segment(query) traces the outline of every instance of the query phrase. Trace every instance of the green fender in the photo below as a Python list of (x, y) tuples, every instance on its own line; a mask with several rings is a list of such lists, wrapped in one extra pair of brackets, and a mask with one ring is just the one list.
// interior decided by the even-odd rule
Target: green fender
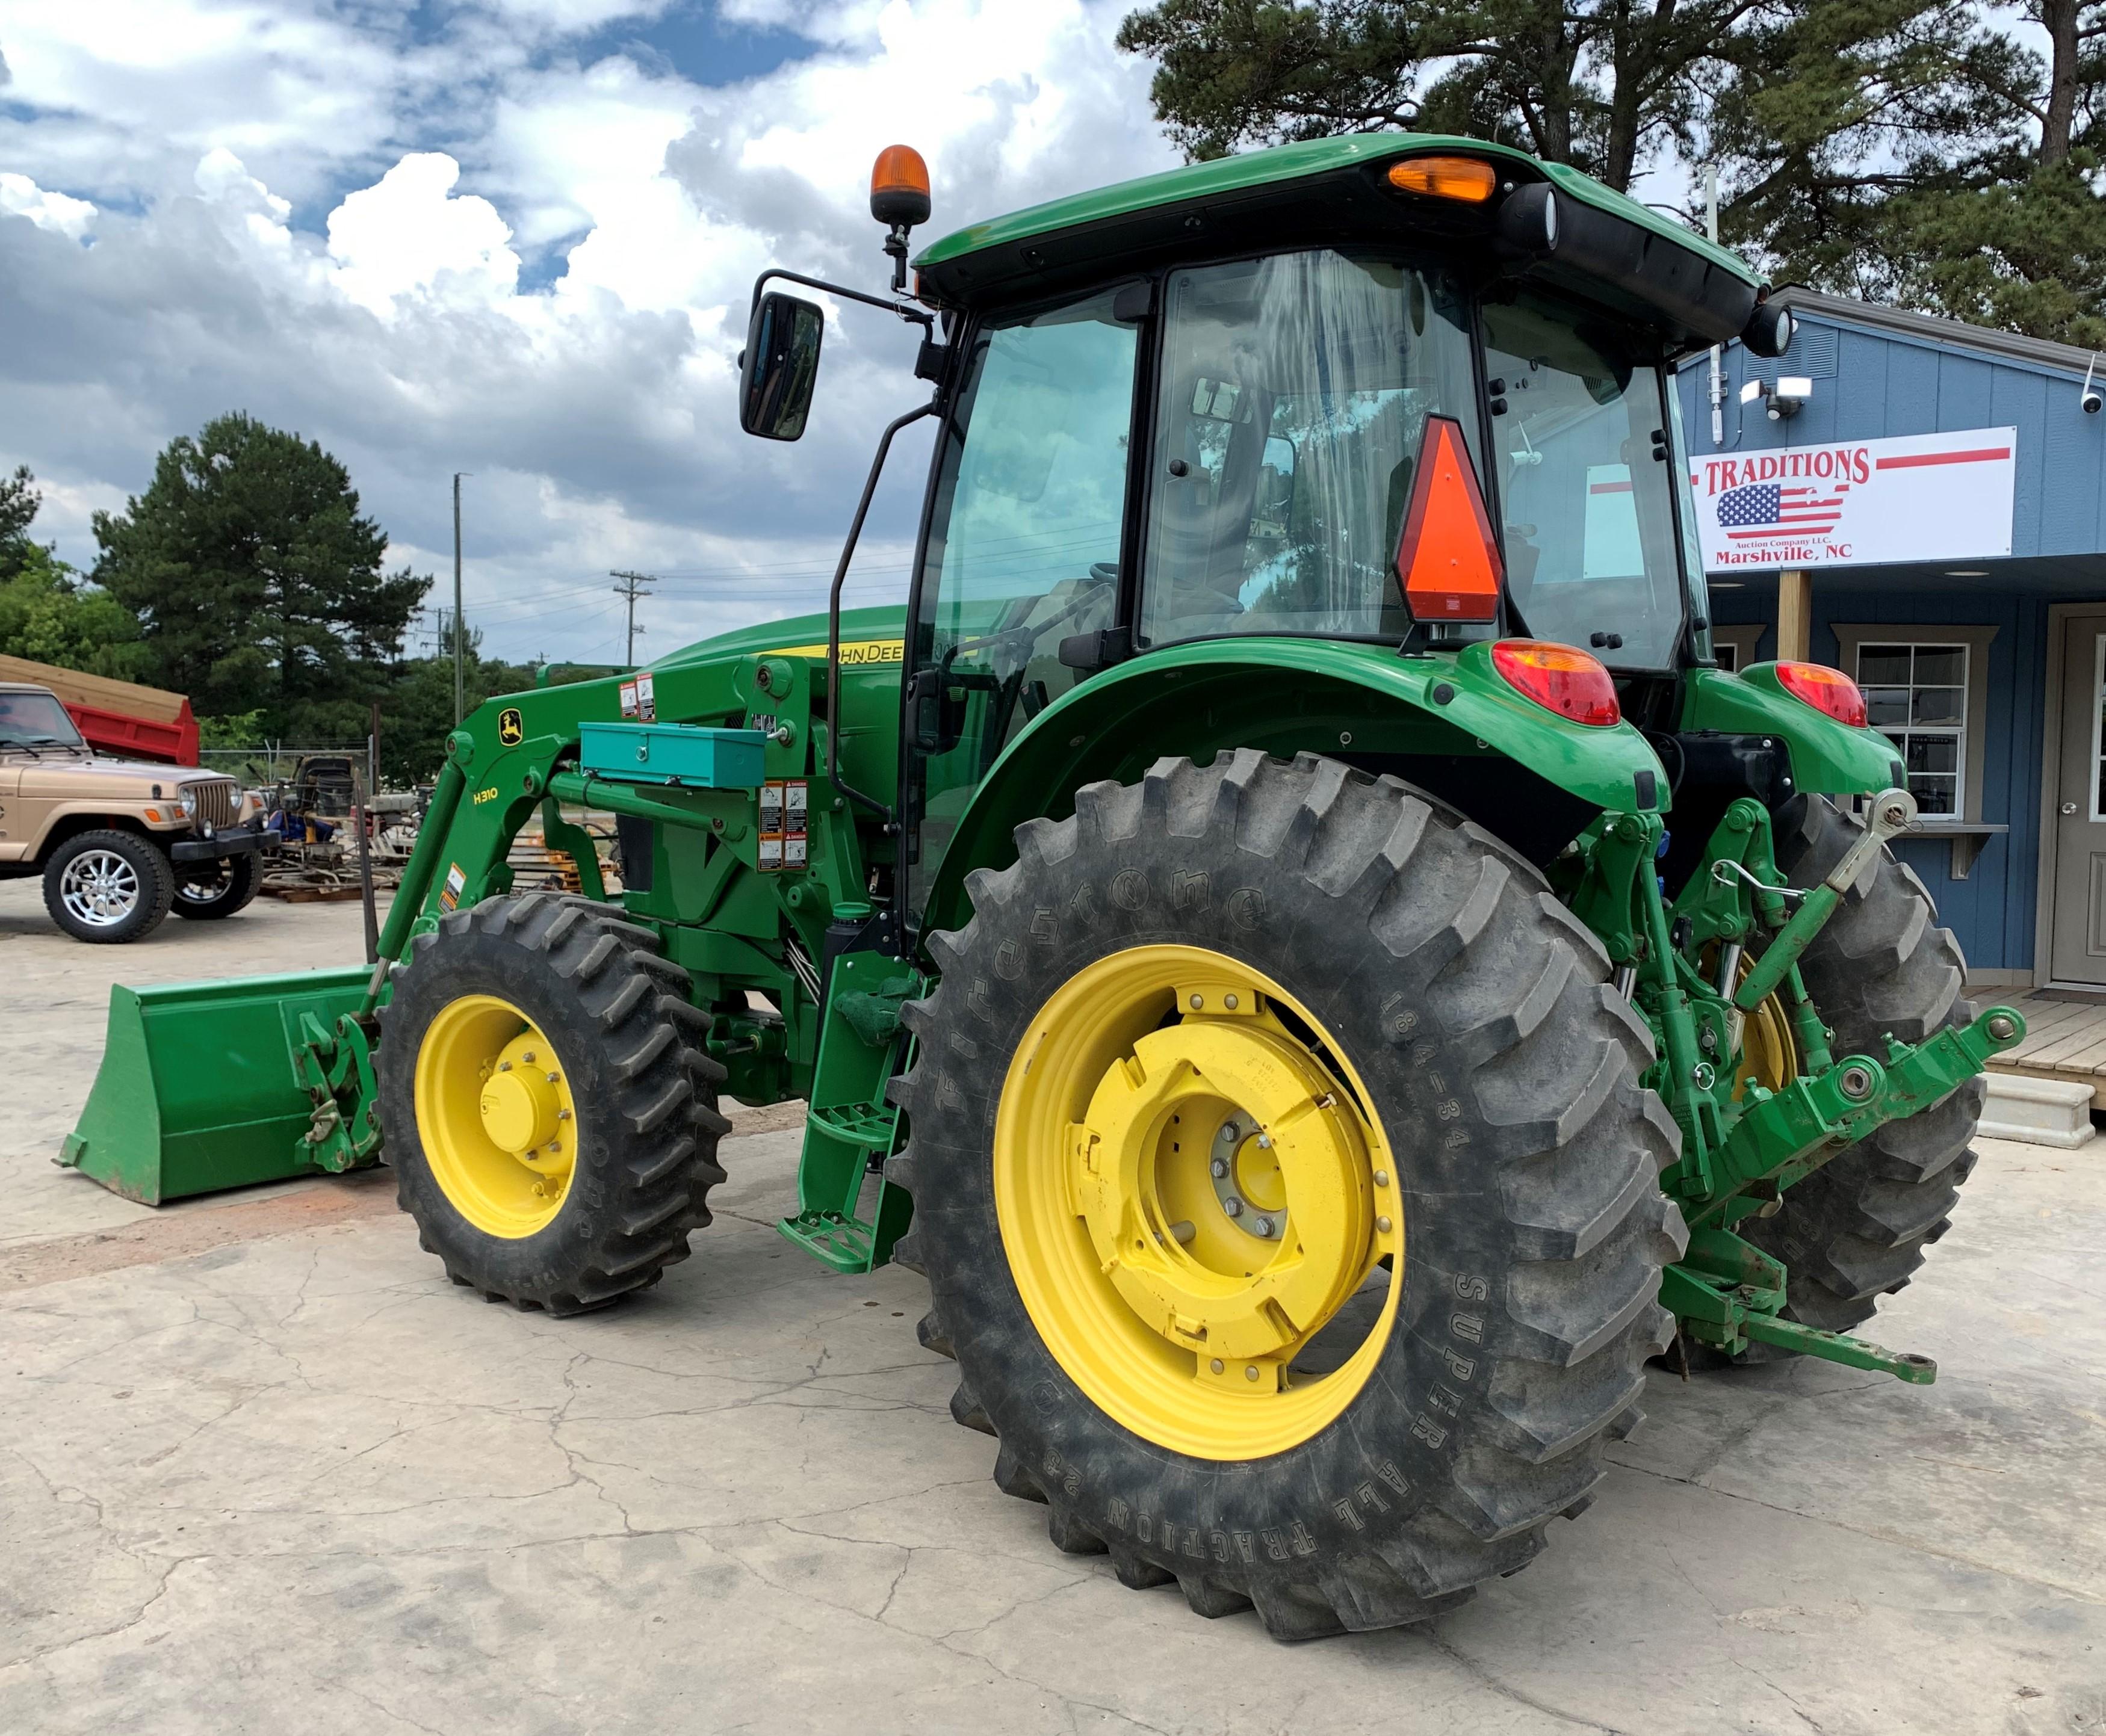
[(1588, 727), (1569, 722), (1516, 692), (1493, 670), (1487, 642), (1452, 652), (1404, 657), (1387, 646), (1306, 638), (1241, 637), (1191, 642), (1149, 652), (1076, 686), (1041, 713), (1001, 755), (965, 810), (932, 885), (924, 919), (928, 929), (958, 927), (967, 914), (962, 881), (976, 867), (1002, 868), (1015, 859), (1013, 830), (1033, 817), (1065, 818), (1078, 787), (1104, 778), (1131, 783), (1164, 754), (1207, 760), (1217, 752), (1247, 745), (1286, 757), (1306, 750), (1380, 766), (1391, 758), (1433, 756), (1511, 760), (1593, 808), (1624, 812), (1667, 806), (1667, 780), (1653, 749), (1634, 726)]
[(1686, 675), (1681, 728), (1686, 732), (1714, 731), (1725, 733), (1772, 735), (1783, 740), (1790, 754), (1795, 784), (1802, 791), (1831, 795), (1874, 793), (1907, 781), (1893, 742), (1874, 729), (1844, 725), (1786, 691), (1777, 680), (1776, 663), (1754, 664), (1741, 673), (1709, 669), (1692, 669)]

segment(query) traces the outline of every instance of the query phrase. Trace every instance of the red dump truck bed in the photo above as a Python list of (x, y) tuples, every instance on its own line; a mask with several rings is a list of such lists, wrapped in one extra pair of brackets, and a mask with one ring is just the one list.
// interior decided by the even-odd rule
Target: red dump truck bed
[(198, 726), (187, 698), (178, 693), (0, 655), (0, 682), (36, 684), (52, 691), (87, 741), (100, 752), (184, 765), (196, 764), (199, 745)]

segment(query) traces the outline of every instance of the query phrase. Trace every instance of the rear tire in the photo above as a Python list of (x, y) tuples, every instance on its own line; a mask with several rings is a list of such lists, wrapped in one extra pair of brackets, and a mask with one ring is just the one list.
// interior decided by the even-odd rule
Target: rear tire
[(262, 881), (262, 861), (254, 853), (241, 853), (197, 866), (186, 879), (179, 870), (172, 909), (174, 915), (192, 920), (221, 920), (244, 909), (256, 897)]
[[(440, 1256), (454, 1282), (517, 1305), (566, 1315), (604, 1305), (657, 1281), (665, 1266), (688, 1257), (689, 1233), (710, 1222), (706, 1195), (724, 1175), (715, 1157), (728, 1123), (715, 1109), (723, 1068), (701, 1050), (710, 1020), (690, 1002), (688, 973), (657, 955), (658, 937), (595, 900), (532, 894), (495, 897), (444, 918), (394, 972), (377, 1059), (388, 1160), (398, 1174), (398, 1204), (417, 1220), (423, 1247)], [(540, 1131), (525, 1158), (498, 1142), (486, 1090), (519, 1037), (533, 1040), (518, 1076), (560, 1081), (566, 1115)], [(477, 1067), (477, 1029), (509, 1011), (513, 1022), (482, 1041), (489, 1054)], [(569, 1157), (561, 1188), (544, 1173), (560, 1166), (562, 1150)]]
[[(1253, 1606), (1275, 1636), (1295, 1640), (1426, 1620), (1536, 1555), (1552, 1518), (1578, 1514), (1602, 1476), (1603, 1443), (1634, 1425), (1646, 1357), (1666, 1341), (1659, 1277), (1686, 1237), (1656, 1178), (1679, 1146), (1672, 1121), (1638, 1081), (1651, 1040), (1606, 982), (1606, 956), (1521, 857), (1414, 789), (1306, 754), (1290, 765), (1246, 749), (1204, 767), (1165, 758), (1136, 786), (1098, 783), (1078, 792), (1074, 817), (1020, 827), (1015, 866), (971, 876), (972, 920), (929, 942), (943, 980), (905, 1015), (921, 1038), (915, 1067), (895, 1087), (911, 1131), (887, 1173), (914, 1192), (916, 1215), (894, 1257), (929, 1277), (933, 1301), (921, 1339), (959, 1362), (954, 1418), (999, 1438), (993, 1479), (1006, 1493), (1046, 1504), (1051, 1539), (1069, 1553), (1108, 1552), (1131, 1588), (1176, 1582), (1195, 1612), (1212, 1617)], [(1236, 1456), (1233, 1427), (1204, 1456), (1135, 1431), (1100, 1402), (1108, 1386), (1025, 1300), (1019, 1274), (1043, 1256), (1004, 1235), (1017, 1214), (995, 1130), (1006, 1093), (1036, 1103), (1019, 1050), (1047, 1078), (1069, 986), (1163, 947), (1212, 953), (1280, 984), (1368, 1112), (1393, 1161), (1399, 1232), (1396, 1314), (1369, 1331), (1374, 1358), (1337, 1412), (1279, 1449)], [(1141, 1044), (1185, 1025), (1181, 991)], [(1283, 1402), (1320, 1377), (1296, 1362)]]
[(43, 872), (43, 893), (47, 911), (57, 925), (73, 937), (92, 944), (122, 944), (143, 938), (157, 928), (168, 915), (174, 894), (174, 874), (168, 857), (151, 843), (132, 832), (110, 829), (83, 832), (57, 847)]
[[(1950, 1214), (1978, 1158), (1970, 1146), (1986, 1097), (1986, 1080), (1978, 1076), (1919, 1114), (1883, 1126), (1787, 1191), (1775, 1217), (1744, 1220), (1741, 1233), (1789, 1268), (1787, 1317), (1826, 1331), (1848, 1331), (1873, 1315), (1880, 1297), (1905, 1287), (1950, 1224)], [(1914, 1045), (1974, 1015), (1960, 993), (1966, 966), (1953, 935), (1937, 924), (1934, 902), (1913, 872), (1883, 848), (1848, 893), (1800, 962), (1808, 994), (1833, 1033), (1832, 1052), (1884, 1056), (1885, 1035)], [(1810, 887), (1823, 878), (1861, 834), (1862, 825), (1821, 797), (1802, 797), (1777, 820), (1777, 861), (1792, 885)], [(1759, 1346), (1745, 1360), (1770, 1360), (1772, 1347)]]

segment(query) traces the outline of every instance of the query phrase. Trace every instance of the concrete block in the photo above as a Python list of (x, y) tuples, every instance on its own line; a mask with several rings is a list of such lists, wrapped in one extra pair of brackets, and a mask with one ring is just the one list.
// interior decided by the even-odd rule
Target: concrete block
[(2098, 1134), (2090, 1118), (2094, 1087), (2082, 1081), (2055, 1081), (1992, 1072), (1988, 1076), (1987, 1094), (1978, 1130), (1981, 1136), (2072, 1149), (2090, 1143)]

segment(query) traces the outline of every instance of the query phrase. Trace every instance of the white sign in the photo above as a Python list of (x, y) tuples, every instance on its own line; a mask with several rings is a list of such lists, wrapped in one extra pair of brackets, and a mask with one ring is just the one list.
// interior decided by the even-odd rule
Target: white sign
[(2011, 552), (2017, 430), (2001, 427), (1766, 451), (1693, 456), (1692, 478), (1705, 570), (1716, 574), (1739, 568), (1798, 568), (2008, 557)]

